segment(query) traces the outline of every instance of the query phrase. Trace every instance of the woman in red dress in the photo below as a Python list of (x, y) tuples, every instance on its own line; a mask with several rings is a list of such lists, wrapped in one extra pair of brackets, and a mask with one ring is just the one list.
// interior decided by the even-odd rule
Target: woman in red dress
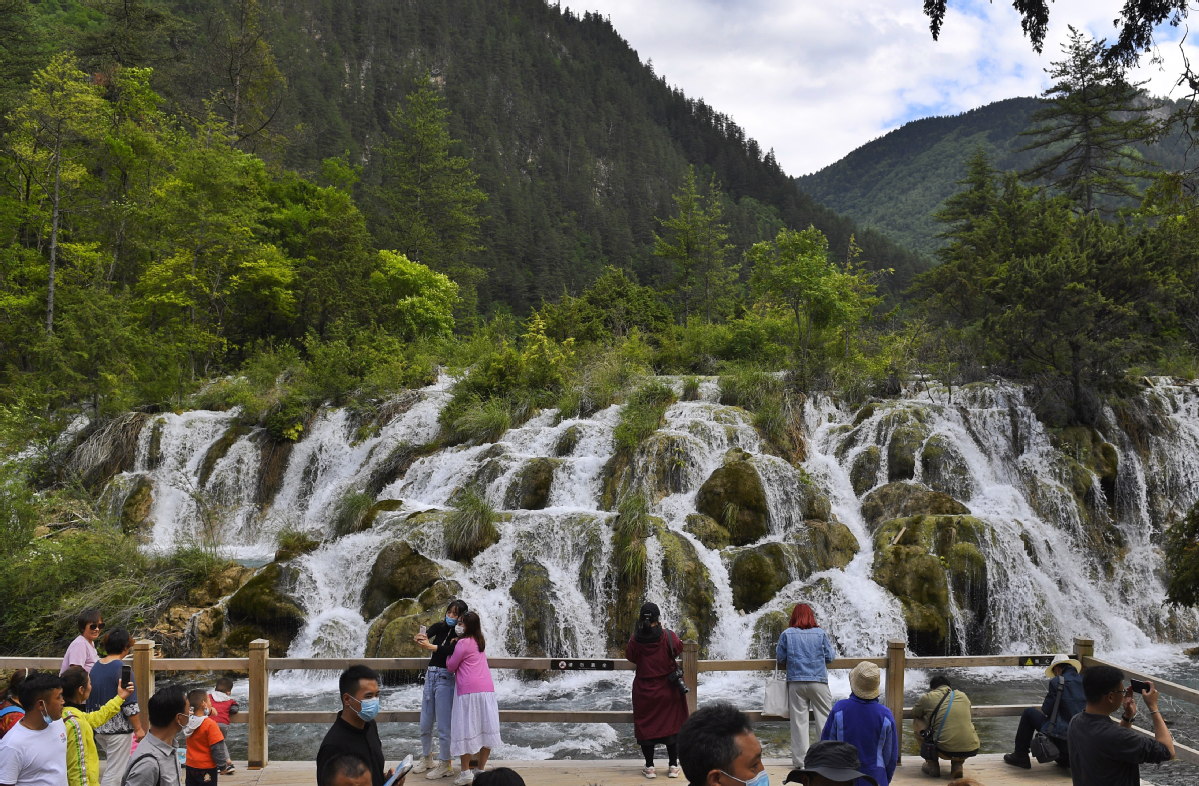
[(675, 632), (661, 627), (659, 609), (655, 604), (647, 602), (642, 606), (634, 633), (626, 646), (625, 658), (636, 664), (632, 693), (635, 736), (645, 757), (644, 776), (648, 779), (655, 778), (654, 753), (656, 745), (663, 743), (668, 751), (668, 778), (678, 778), (681, 773), (678, 763), (676, 737), (688, 714), (685, 696), (669, 678), (677, 668), (676, 657), (681, 654), (682, 644)]

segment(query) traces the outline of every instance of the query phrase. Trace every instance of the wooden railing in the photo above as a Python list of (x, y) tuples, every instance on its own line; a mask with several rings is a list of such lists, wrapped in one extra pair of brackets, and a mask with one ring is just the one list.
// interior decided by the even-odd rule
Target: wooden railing
[[(247, 658), (155, 658), (155, 642), (144, 639), (135, 643), (132, 654), (133, 677), (142, 696), (152, 695), (156, 672), (247, 672), (250, 678), (247, 706), (230, 721), (247, 724), (248, 766), (254, 770), (268, 765), (268, 726), (279, 723), (332, 723), (338, 711), (285, 711), (269, 709), (269, 673), (284, 670), (342, 670), (352, 664), (363, 664), (377, 670), (424, 670), (427, 658), (271, 658), (266, 640), (251, 641)], [(903, 706), (906, 669), (1007, 667), (1045, 664), (1052, 654), (1021, 654), (980, 656), (907, 657), (903, 640), (890, 640), (885, 657), (837, 658), (828, 668), (849, 669), (864, 661), (876, 664), (886, 673), (886, 688), (882, 698), (896, 718), (912, 718), (912, 708)], [(726, 660), (700, 660), (698, 643), (686, 640), (681, 655), (684, 678), (690, 690), (686, 697), (689, 711), (697, 709), (699, 673), (733, 671), (769, 671), (775, 667), (774, 659)], [(632, 711), (576, 711), (511, 709), (499, 711), (501, 722), (530, 723), (633, 723)], [(1153, 681), (1162, 694), (1199, 704), (1199, 691), (1118, 665), (1129, 676)], [(490, 658), (491, 669), (548, 670), (558, 658)], [(0, 657), (0, 669), (31, 667), (56, 671), (62, 662), (57, 658), (26, 658)], [(1018, 716), (1030, 704), (1009, 705), (974, 705), (973, 717)], [(1085, 665), (1114, 665), (1094, 657), (1092, 639), (1075, 638), (1073, 655)], [(380, 711), (378, 722), (419, 722), (419, 710)], [(1175, 742), (1178, 758), (1199, 764), (1199, 751)], [(634, 670), (636, 665), (623, 659), (610, 660), (612, 670)], [(777, 720), (756, 711), (746, 711), (754, 722)], [(898, 729), (902, 744), (903, 723)]]

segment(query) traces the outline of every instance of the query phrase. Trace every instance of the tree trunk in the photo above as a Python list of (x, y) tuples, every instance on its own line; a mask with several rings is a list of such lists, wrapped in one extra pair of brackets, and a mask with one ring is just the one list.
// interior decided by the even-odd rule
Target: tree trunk
[(55, 175), (52, 205), (52, 218), (50, 239), (49, 244), (48, 287), (46, 317), (46, 330), (49, 335), (53, 333), (55, 299), (57, 239), (60, 217), (61, 183), (61, 147), (55, 151)]

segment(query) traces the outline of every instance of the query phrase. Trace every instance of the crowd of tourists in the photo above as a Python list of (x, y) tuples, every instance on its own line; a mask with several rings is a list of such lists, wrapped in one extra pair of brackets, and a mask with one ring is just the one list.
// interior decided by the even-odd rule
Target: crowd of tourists
[[(128, 665), (131, 638), (126, 630), (109, 630), (101, 658), (96, 645), (105, 627), (100, 613), (89, 609), (78, 617), (79, 636), (69, 645), (58, 673), (14, 672), (0, 701), (0, 786), (211, 786), (235, 771), (224, 740), (231, 717), (239, 712), (231, 679), (220, 678), (212, 691), (169, 686), (155, 692), (142, 709)], [(519, 773), (489, 766), (490, 752), (501, 743), (498, 709), (480, 617), (461, 600), (452, 600), (441, 619), (414, 634), (414, 643), (429, 652), (420, 712), (421, 755), (392, 769), (386, 766), (376, 719), (380, 710), (380, 677), (366, 665), (352, 665), (339, 676), (340, 710), (316, 753), (318, 786), (402, 786), (410, 774), (434, 780), (452, 776), (454, 786), (525, 786)], [(1128, 681), (1116, 667), (1097, 665), (1084, 670), (1079, 660), (1060, 655), (1045, 670), (1049, 681), (1043, 706), (1023, 711), (1006, 765), (1028, 769), (1034, 760), (1070, 770), (1074, 786), (1131, 786), (1140, 782), (1139, 765), (1174, 759), (1174, 742), (1158, 708), (1159, 690), (1150, 682)], [(834, 702), (828, 683), (828, 667), (837, 655), (809, 604), (798, 603), (776, 645), (776, 660), (786, 671), (786, 710), (790, 720), (791, 770), (783, 783), (823, 784), (853, 783), (890, 786), (899, 758), (897, 719), (879, 699), (882, 677), (875, 661), (862, 660), (849, 671), (850, 695)], [(689, 714), (686, 685), (678, 661), (683, 646), (678, 634), (662, 625), (659, 607), (644, 603), (624, 654), (635, 666), (632, 693), (634, 736), (645, 758), (642, 776), (656, 779), (655, 750), (665, 746), (668, 778), (685, 777), (692, 786), (769, 786), (761, 745), (746, 714), (729, 703), (717, 702)], [(934, 674), (912, 711), (925, 776), (940, 777), (942, 761), (949, 761), (951, 786), (980, 786), (963, 773), (966, 761), (980, 752), (970, 699), (943, 674)], [(1153, 738), (1132, 731), (1139, 698), (1153, 722)], [(810, 745), (809, 710), (815, 720), (820, 741)], [(175, 744), (181, 734), (186, 742), (182, 763)], [(1109, 716), (1121, 709), (1118, 723)]]

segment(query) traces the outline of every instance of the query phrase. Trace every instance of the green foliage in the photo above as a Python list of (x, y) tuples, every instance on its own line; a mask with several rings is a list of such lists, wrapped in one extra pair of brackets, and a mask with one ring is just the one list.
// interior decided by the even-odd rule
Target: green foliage
[(481, 491), (473, 487), (467, 487), (458, 494), (454, 504), (454, 509), (446, 519), (445, 528), (445, 537), (447, 549), (450, 557), (458, 560), (469, 559), (482, 548), (498, 540), (498, 531), (496, 526), (499, 516), (490, 505)]
[(618, 451), (632, 452), (646, 438), (661, 426), (667, 408), (675, 399), (675, 394), (669, 385), (656, 380), (652, 380), (645, 383), (634, 392), (621, 411), (619, 421), (613, 433), (614, 442)]
[(510, 428), (512, 420), (508, 402), (500, 398), (489, 398), (466, 406), (465, 411), (452, 421), (451, 428), (450, 441), (455, 443), (462, 442), (487, 443), (496, 441)]
[(646, 558), (645, 540), (653, 533), (653, 522), (648, 510), (648, 504), (642, 495), (634, 494), (626, 497), (620, 502), (614, 524), (614, 560), (622, 580), (627, 582), (641, 579), (645, 570)]
[(1182, 606), (1199, 606), (1199, 504), (1196, 504), (1184, 519), (1177, 520), (1166, 529), (1163, 545), (1167, 575), (1167, 602)]
[(426, 335), (449, 335), (454, 325), (453, 310), (458, 301), (458, 286), (445, 275), (437, 273), (397, 252), (379, 251), (379, 267), (371, 274), (370, 281), (376, 295), (383, 302), (376, 317), (381, 325), (400, 337), (409, 338)]
[(1160, 108), (1145, 97), (1139, 88), (1145, 83), (1131, 84), (1126, 81), (1123, 66), (1108, 57), (1103, 41), (1086, 40), (1078, 30), (1070, 26), (1070, 40), (1063, 46), (1064, 60), (1054, 62), (1048, 74), (1057, 81), (1044, 93), (1049, 102), (1031, 118), (1036, 126), (1023, 133), (1035, 139), (1025, 148), (1038, 150), (1043, 156), (1024, 174), (1025, 178), (1046, 180), (1068, 197), (1086, 213), (1098, 207), (1100, 197), (1131, 198), (1138, 196), (1137, 181), (1144, 182), (1149, 174), (1146, 161), (1131, 145), (1153, 140), (1162, 132), (1162, 126), (1152, 115)]
[(361, 491), (352, 490), (343, 495), (338, 502), (333, 518), (333, 531), (336, 536), (342, 536), (360, 531), (364, 518), (375, 502), (374, 495)]
[(654, 235), (654, 254), (670, 263), (669, 289), (677, 299), (680, 321), (685, 323), (693, 313), (702, 314), (705, 322), (711, 323), (715, 316), (726, 314), (730, 310), (734, 285), (737, 281), (737, 266), (728, 264), (728, 256), (732, 247), (728, 242), (728, 227), (721, 222), (722, 212), (715, 181), (711, 183), (707, 197), (700, 193), (697, 186), (694, 167), (689, 167), (682, 187), (673, 197), (677, 213), (669, 219), (659, 219), (665, 236)]
[(538, 312), (545, 322), (547, 334), (559, 340), (573, 338), (581, 342), (607, 342), (624, 337), (634, 331), (645, 333), (657, 333), (668, 327), (672, 320), (670, 309), (652, 288), (639, 285), (623, 270), (608, 266), (597, 280), (579, 297), (564, 295), (558, 302), (543, 305)]

